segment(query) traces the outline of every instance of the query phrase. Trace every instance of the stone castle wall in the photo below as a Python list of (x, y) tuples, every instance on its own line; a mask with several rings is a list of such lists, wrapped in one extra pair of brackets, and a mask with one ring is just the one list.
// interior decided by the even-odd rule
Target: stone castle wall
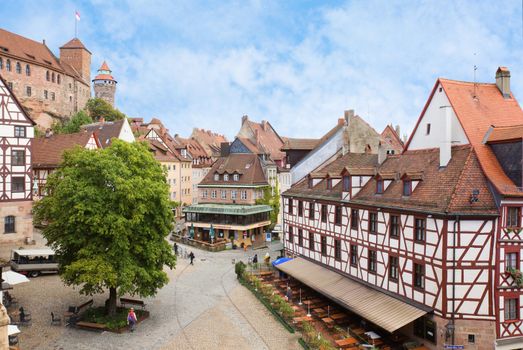
[(116, 83), (112, 82), (106, 83), (100, 82), (95, 82), (94, 85), (94, 89), (95, 97), (103, 99), (114, 107), (115, 92), (116, 88)]
[[(33, 64), (0, 54), (4, 64), (0, 70), (0, 75), (5, 79), (8, 84), (12, 85), (12, 89), (16, 97), (27, 111), (32, 119), (37, 123), (40, 129), (44, 129), (50, 127), (53, 122), (61, 118), (68, 118), (78, 111), (84, 108), (91, 95), (90, 86), (71, 77), (58, 70), (53, 70), (46, 67)], [(11, 71), (7, 70), (6, 63), (6, 59), (10, 59), (11, 65)], [(21, 65), (21, 72), (17, 73), (15, 68), (18, 61)], [(26, 75), (26, 65), (28, 64), (30, 68), (30, 75)], [(47, 79), (47, 71), (50, 76), (49, 82)], [(51, 78), (54, 72), (54, 82)]]

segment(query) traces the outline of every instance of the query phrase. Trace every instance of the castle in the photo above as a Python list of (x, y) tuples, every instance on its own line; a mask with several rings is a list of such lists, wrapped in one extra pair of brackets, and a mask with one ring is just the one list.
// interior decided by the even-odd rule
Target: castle
[[(69, 117), (84, 108), (91, 95), (91, 53), (78, 38), (74, 38), (60, 47), (59, 58), (46, 46), (45, 40), (41, 43), (0, 28), (0, 74), (14, 93), (26, 111), (37, 124), (40, 129), (49, 128), (55, 121)], [(98, 71), (98, 75), (92, 80), (96, 97), (101, 97), (113, 106), (116, 83), (105, 61)]]

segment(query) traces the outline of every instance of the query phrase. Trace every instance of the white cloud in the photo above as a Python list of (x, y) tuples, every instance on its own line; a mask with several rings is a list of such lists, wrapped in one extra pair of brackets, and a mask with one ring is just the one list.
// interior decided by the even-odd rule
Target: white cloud
[[(209, 128), (233, 136), (238, 131), (241, 117), (245, 113), (255, 120), (268, 119), (281, 135), (299, 137), (319, 137), (334, 125), (345, 109), (354, 109), (380, 131), (388, 123), (401, 124), (403, 132), (410, 132), (437, 77), (465, 80), (473, 80), (473, 66), (478, 65), (477, 77), (479, 81), (492, 82), (497, 65), (508, 65), (512, 71), (514, 92), (523, 99), (523, 77), (520, 5), (510, 1), (456, 2), (353, 1), (338, 5), (306, 8), (277, 2), (221, 2), (198, 4), (191, 1), (133, 1), (109, 2), (97, 0), (82, 7), (81, 37), (93, 53), (93, 68), (97, 67), (103, 59), (107, 59), (118, 82), (117, 93), (118, 107), (127, 114), (147, 118), (160, 117), (173, 133), (188, 135), (193, 127)], [(37, 4), (42, 14), (24, 31), (52, 38), (59, 45), (68, 40), (69, 16)], [(73, 2), (62, 6), (73, 14)]]

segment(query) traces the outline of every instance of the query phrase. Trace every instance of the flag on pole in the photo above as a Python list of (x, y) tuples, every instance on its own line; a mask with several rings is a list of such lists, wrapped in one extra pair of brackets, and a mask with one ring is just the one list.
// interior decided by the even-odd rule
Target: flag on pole
[(75, 17), (77, 21), (80, 21), (80, 13), (77, 11), (75, 11)]

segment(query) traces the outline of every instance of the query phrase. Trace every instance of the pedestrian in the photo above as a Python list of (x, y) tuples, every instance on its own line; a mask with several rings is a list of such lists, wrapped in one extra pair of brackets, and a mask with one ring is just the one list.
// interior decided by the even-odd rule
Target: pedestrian
[(194, 265), (193, 262), (193, 261), (195, 258), (195, 256), (192, 251), (191, 251), (189, 255), (190, 260), (190, 264), (193, 265)]
[(176, 256), (177, 254), (178, 256), (178, 246), (176, 242), (175, 242), (173, 246), (173, 248)]
[(26, 315), (23, 307), (21, 307), (20, 306), (19, 311), (20, 322), (25, 322), (25, 319)]
[(129, 313), (128, 311), (127, 322), (128, 324), (131, 332), (134, 332), (136, 321), (137, 323), (137, 318), (135, 312), (134, 313), (134, 308), (130, 308)]
[(270, 261), (270, 255), (268, 251), (265, 255), (264, 260), (266, 265), (269, 265)]
[(255, 254), (252, 261), (254, 263), (252, 264), (257, 264), (258, 262), (258, 258), (257, 254)]
[(287, 289), (286, 296), (288, 301), (291, 302), (292, 302), (292, 291), (290, 286), (288, 286)]

